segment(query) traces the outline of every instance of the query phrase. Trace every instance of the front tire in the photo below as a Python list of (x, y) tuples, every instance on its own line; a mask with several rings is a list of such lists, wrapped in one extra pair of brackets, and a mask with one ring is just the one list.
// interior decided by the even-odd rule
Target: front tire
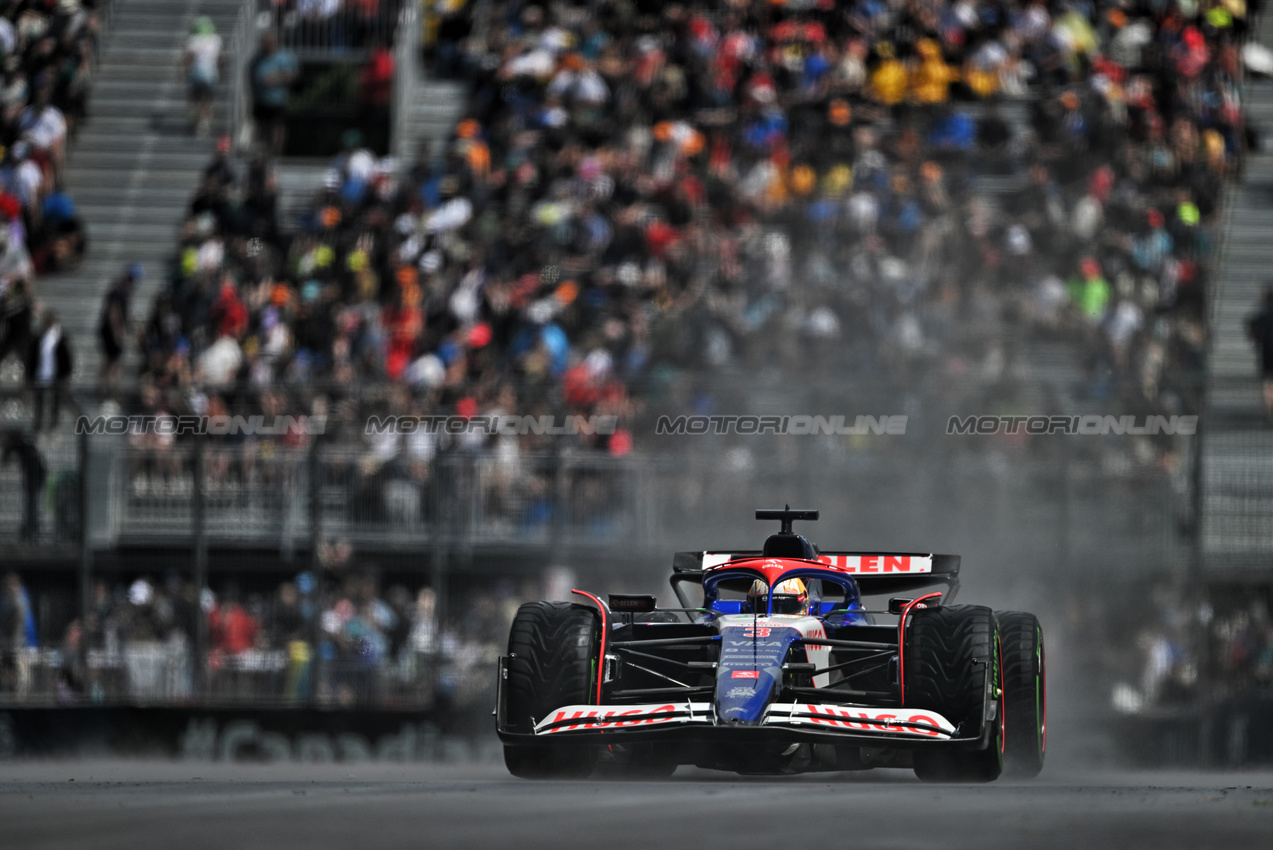
[(1001, 612), (997, 615), (1003, 648), (1004, 699), (1006, 731), (1005, 774), (1014, 778), (1034, 778), (1042, 770), (1046, 748), (1046, 682), (1043, 632), (1037, 618), (1032, 614), (1024, 612)]
[[(591, 703), (596, 673), (595, 667), (599, 638), (599, 625), (594, 612), (582, 606), (559, 602), (533, 602), (522, 605), (513, 621), (509, 641), (508, 677), (505, 688), (505, 719), (509, 732), (533, 733), (535, 723), (562, 706)], [(592, 773), (596, 758), (595, 750), (587, 746), (576, 746), (564, 743), (551, 746), (505, 745), (505, 764), (511, 774), (520, 778), (585, 778)]]
[[(943, 715), (956, 725), (961, 737), (986, 736), (987, 745), (981, 750), (948, 751), (944, 749), (915, 750), (914, 771), (920, 780), (932, 782), (988, 782), (997, 779), (1003, 770), (1004, 725), (999, 632), (994, 612), (983, 606), (949, 606), (913, 611), (905, 639), (904, 697), (906, 706), (929, 709)], [(986, 706), (992, 706), (992, 716), (987, 716)]]

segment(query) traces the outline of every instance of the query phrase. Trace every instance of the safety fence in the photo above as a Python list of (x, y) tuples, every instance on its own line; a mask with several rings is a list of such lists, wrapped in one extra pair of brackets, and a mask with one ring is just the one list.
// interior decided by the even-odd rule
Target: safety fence
[[(0, 554), (28, 583), (40, 650), (20, 666), (16, 655), (0, 662), (0, 700), (102, 700), (104, 704), (147, 700), (311, 705), (474, 700), (491, 685), (487, 663), (501, 648), (517, 600), (541, 597), (549, 566), (573, 569), (601, 590), (658, 590), (674, 550), (757, 546), (768, 531), (750, 518), (757, 507), (819, 507), (824, 518), (806, 531), (825, 548), (952, 551), (964, 555), (966, 596), (975, 601), (991, 583), (1028, 593), (1032, 585), (1102, 588), (1112, 575), (1147, 586), (1185, 578), (1195, 562), (1194, 438), (1188, 435), (952, 434), (935, 402), (896, 400), (885, 387), (859, 387), (821, 397), (787, 383), (776, 391), (721, 395), (721, 410), (763, 414), (846, 413), (848, 429), (836, 434), (749, 435), (743, 432), (657, 435), (657, 409), (624, 426), (639, 448), (613, 454), (577, 437), (407, 434), (367, 436), (364, 417), (388, 403), (369, 385), (348, 421), (333, 419), (323, 435), (196, 435), (55, 433), (39, 435), (0, 466)], [(364, 640), (364, 592), (343, 586), (362, 562), (379, 565), (382, 594), (400, 584), (408, 603), (395, 605), (397, 622), (419, 626), (419, 642)], [(208, 614), (233, 601), (232, 582), (239, 584), (238, 599), (259, 625), (256, 636), (228, 642), (210, 622), (200, 635), (188, 611), (206, 589)], [(47, 471), (35, 490), (35, 535), (22, 539), (31, 503), (19, 453), (34, 451)], [(300, 641), (279, 626), (284, 583), (308, 606)], [(855, 425), (856, 414), (908, 414), (905, 433), (887, 434)], [(23, 439), (24, 403), (18, 396), (0, 402), (6, 438)], [(159, 598), (188, 612), (138, 622), (137, 611), (161, 609)], [(428, 589), (437, 595), (431, 621), (412, 600)], [(69, 632), (73, 620), (89, 623), (86, 652)], [(38, 568), (55, 557), (67, 564), (56, 578)], [(82, 412), (100, 410), (105, 401), (77, 395)], [(342, 548), (352, 553), (345, 568), (324, 554)], [(1027, 409), (1053, 414), (1059, 407), (1036, 398)], [(639, 569), (644, 578), (627, 584), (618, 571)], [(164, 641), (180, 621), (186, 643)]]
[(76, 546), (81, 538), (81, 459), (78, 444), (73, 439), (62, 438), (41, 443), (22, 431), (15, 429), (0, 433), (0, 527), (0, 539), (25, 547)]
[(1209, 433), (1206, 438), (1202, 488), (1203, 504), (1201, 539), (1207, 571), (1214, 573), (1248, 572), (1253, 570), (1267, 572), (1273, 567), (1273, 488), (1273, 434), (1266, 429)]
[[(156, 448), (123, 436), (39, 439), (33, 443), (63, 485), (40, 489), (38, 538), (14, 541), (25, 520), (22, 473), (12, 462), (0, 468), (0, 529), (10, 563), (65, 545), (71, 559), (84, 556), (77, 603), (73, 579), (41, 582), (38, 571), (26, 571), (40, 646), (0, 657), (0, 701), (197, 702), (247, 704), (402, 705), (479, 700), (490, 688), (489, 664), (505, 638), (512, 597), (536, 591), (464, 579), (475, 557), (512, 559), (495, 573), (521, 582), (540, 575), (520, 568), (521, 556), (537, 550), (555, 563), (586, 570), (623, 556), (665, 565), (675, 549), (755, 546), (767, 530), (752, 524), (752, 510), (796, 498), (823, 511), (824, 521), (806, 529), (824, 547), (931, 548), (963, 553), (970, 583), (1038, 581), (1047, 573), (1085, 587), (1114, 575), (1151, 581), (1173, 579), (1186, 567), (1192, 551), (1183, 525), (1189, 503), (1181, 477), (1152, 466), (1112, 469), (1097, 456), (1058, 451), (1005, 459), (992, 450), (932, 454), (907, 441), (796, 438), (774, 455), (740, 444), (671, 445), (660, 457), (573, 451), (499, 451), (497, 447), (427, 451), (317, 442), (295, 447), (260, 438), (233, 445), (203, 437)], [(365, 558), (410, 555), (394, 582), (405, 586), (392, 615), (383, 615), (337, 567), (322, 570), (323, 551), (343, 546)], [(306, 624), (283, 629), (283, 583), (292, 584)], [(252, 624), (236, 642), (221, 621), (240, 601)], [(225, 552), (263, 553), (230, 569)], [(413, 601), (432, 586), (438, 609)], [(447, 581), (453, 582), (450, 617), (444, 614)], [(88, 641), (73, 621), (88, 622)], [(208, 566), (212, 546), (223, 553)]]
[[(96, 533), (116, 542), (186, 542), (196, 525), (212, 540), (269, 548), (302, 546), (319, 530), (324, 538), (343, 538), (360, 547), (421, 547), (441, 542), (464, 545), (568, 542), (631, 543), (643, 541), (647, 533), (649, 488), (642, 484), (643, 465), (590, 454), (538, 454), (509, 457), (455, 454), (426, 461), (408, 456), (386, 458), (369, 451), (340, 447), (298, 451), (274, 446), (215, 448), (196, 443), (163, 450), (126, 448), (111, 456), (106, 487), (99, 491)], [(195, 493), (195, 468), (203, 465), (202, 492)]]
[(379, 47), (391, 47), (395, 41), (400, 14), (404, 5), (415, 5), (419, 0), (329, 0), (317, 3), (300, 0), (257, 0), (261, 23), (276, 34), (279, 43), (303, 58), (355, 58)]
[(1111, 471), (1095, 460), (1057, 457), (1005, 459), (980, 454), (944, 459), (871, 448), (828, 458), (816, 443), (794, 448), (785, 460), (712, 445), (682, 455), (613, 457), (597, 451), (524, 452), (452, 451), (429, 457), (349, 445), (294, 447), (263, 440), (230, 445), (199, 439), (162, 448), (139, 447), (122, 438), (85, 437), (86, 446), (64, 437), (20, 450), (39, 453), (46, 471), (42, 480), (29, 480), (19, 462), (0, 465), (0, 529), (34, 545), (79, 542), (82, 464), (86, 464), (87, 529), (95, 549), (121, 545), (188, 545), (196, 530), (210, 542), (266, 549), (305, 549), (313, 539), (343, 539), (364, 550), (496, 545), (613, 546), (658, 550), (732, 536), (770, 492), (795, 493), (837, 522), (834, 538), (881, 541), (905, 535), (920, 539), (945, 539), (967, 533), (969, 522), (1007, 547), (1079, 566), (1097, 557), (1119, 560), (1123, 569), (1169, 574), (1190, 557), (1188, 480), (1184, 472), (1145, 467)]
[(1273, 689), (1266, 686), (1238, 697), (1199, 703), (1185, 708), (1167, 709), (1114, 718), (1111, 725), (1118, 745), (1118, 753), (1124, 761), (1139, 767), (1168, 768), (1194, 767), (1231, 768), (1267, 767), (1273, 763)]
[(310, 652), (310, 644), (298, 641), (283, 649), (251, 649), (238, 653), (211, 650), (201, 670), (196, 669), (196, 655), (187, 640), (173, 639), (165, 641), (115, 641), (116, 646), (79, 653), (58, 648), (9, 651), (0, 660), (0, 705), (104, 704), (181, 705), (249, 705), (422, 708), (437, 705), (439, 683), (447, 704), (469, 705), (477, 695), (486, 695), (491, 685), (488, 669), (462, 668), (436, 654), (407, 651), (392, 659), (334, 657), (329, 643), (317, 654)]

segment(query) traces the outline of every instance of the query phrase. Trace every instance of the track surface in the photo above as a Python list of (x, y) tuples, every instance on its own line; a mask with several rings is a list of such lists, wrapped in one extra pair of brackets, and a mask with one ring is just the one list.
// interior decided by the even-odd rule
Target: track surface
[(7, 848), (210, 848), (236, 850), (255, 847), (342, 848), (619, 848), (702, 847), (1017, 848), (1267, 848), (1273, 840), (1273, 773), (1046, 773), (1032, 782), (969, 786), (920, 785), (908, 772), (889, 771), (782, 778), (743, 778), (682, 768), (670, 781), (521, 783), (494, 765), (232, 765), (194, 762), (99, 761), (0, 763), (0, 846)]

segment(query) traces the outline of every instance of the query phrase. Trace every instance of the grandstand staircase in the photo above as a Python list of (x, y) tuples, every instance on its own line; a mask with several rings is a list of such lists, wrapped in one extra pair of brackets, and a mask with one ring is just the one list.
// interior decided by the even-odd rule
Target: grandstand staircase
[[(73, 383), (83, 387), (96, 381), (100, 360), (96, 330), (102, 298), (111, 280), (130, 262), (143, 263), (146, 278), (134, 293), (132, 316), (134, 323), (144, 321), (156, 294), (165, 281), (183, 213), (214, 147), (213, 138), (197, 138), (189, 131), (182, 57), (191, 22), (200, 14), (212, 18), (228, 52), (237, 17), (245, 0), (115, 0), (102, 39), (99, 61), (93, 75), (88, 118), (68, 147), (65, 185), (86, 224), (90, 242), (84, 264), (69, 273), (41, 276), (36, 285), (37, 299), (59, 315), (73, 345), (76, 363)], [(221, 86), (212, 125), (214, 134), (226, 127), (228, 86)], [(121, 375), (135, 374), (139, 354), (129, 344)], [(21, 379), (12, 359), (2, 375), (6, 385)], [(226, 69), (235, 67), (227, 55)]]
[(434, 150), (448, 139), (464, 108), (468, 94), (466, 85), (459, 81), (434, 79), (425, 76), (419, 83), (407, 117), (407, 138), (411, 141), (407, 153), (408, 160), (413, 159), (420, 140), (427, 139), (433, 143)]
[[(1257, 308), (1265, 283), (1273, 280), (1273, 242), (1268, 238), (1273, 222), (1273, 79), (1249, 79), (1245, 95), (1248, 120), (1260, 132), (1260, 149), (1249, 155), (1244, 173), (1229, 202), (1226, 238), (1212, 306), (1207, 415), (1203, 424), (1202, 535), (1203, 570), (1207, 575), (1263, 573), (1265, 578), (1273, 577), (1273, 425), (1266, 423), (1262, 402), (1257, 354), (1245, 331), (1245, 321)], [(1273, 16), (1265, 14), (1259, 23), (1257, 41), (1273, 46)]]

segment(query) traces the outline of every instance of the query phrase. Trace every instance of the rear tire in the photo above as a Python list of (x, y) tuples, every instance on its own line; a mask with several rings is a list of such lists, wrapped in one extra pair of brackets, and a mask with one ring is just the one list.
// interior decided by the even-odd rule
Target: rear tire
[[(535, 724), (556, 709), (568, 705), (588, 704), (592, 702), (599, 634), (599, 626), (596, 615), (586, 607), (560, 602), (533, 602), (522, 605), (513, 621), (509, 641), (508, 679), (505, 685), (505, 717), (507, 729), (513, 732), (532, 733)], [(597, 754), (592, 747), (563, 744), (540, 746), (505, 745), (505, 764), (511, 774), (520, 778), (586, 778), (593, 770)]]
[[(921, 780), (936, 782), (988, 782), (998, 778), (1003, 768), (1003, 715), (999, 632), (993, 611), (983, 606), (953, 606), (914, 610), (905, 636), (905, 706), (934, 710), (955, 724), (961, 737), (984, 735), (989, 725), (988, 744), (981, 750), (918, 749), (914, 753), (914, 771)], [(987, 704), (995, 706), (993, 719), (984, 716)]]
[(1025, 612), (1001, 612), (997, 614), (1003, 649), (1004, 700), (1006, 730), (1004, 774), (1014, 778), (1033, 778), (1039, 774), (1043, 766), (1046, 747), (1046, 683), (1043, 633), (1036, 616)]

